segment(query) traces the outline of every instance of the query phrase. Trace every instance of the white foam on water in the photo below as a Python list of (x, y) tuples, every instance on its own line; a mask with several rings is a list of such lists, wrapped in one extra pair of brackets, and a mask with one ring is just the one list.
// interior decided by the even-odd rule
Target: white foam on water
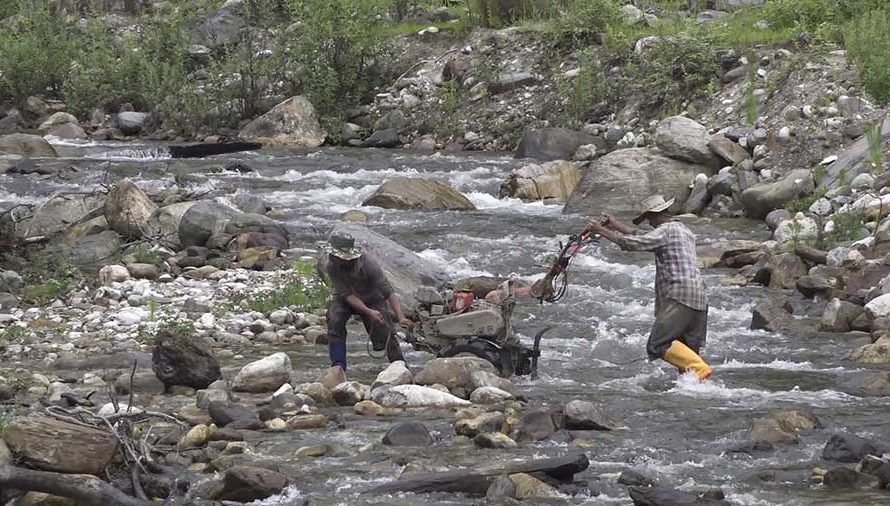
[(419, 256), (436, 264), (445, 270), (451, 275), (457, 277), (490, 276), (494, 275), (488, 271), (474, 268), (466, 258), (462, 257), (454, 257), (448, 251), (440, 249), (427, 249), (418, 253)]
[[(732, 388), (725, 385), (719, 378), (712, 378), (704, 382), (699, 382), (694, 374), (690, 372), (679, 377), (674, 386), (666, 393), (706, 399), (720, 399), (733, 403), (747, 406), (769, 404), (779, 401), (788, 402), (807, 403), (814, 406), (823, 407), (853, 404), (861, 399), (839, 391), (832, 390), (804, 391), (796, 387), (788, 391), (771, 391), (748, 388)], [(720, 366), (714, 367), (715, 375), (719, 375)]]
[(477, 209), (495, 212), (505, 212), (516, 213), (540, 216), (551, 216), (560, 215), (562, 211), (562, 205), (545, 205), (542, 201), (528, 202), (514, 198), (504, 198), (502, 199), (488, 193), (477, 191), (471, 191), (464, 194), (474, 205)]
[(387, 177), (398, 176), (406, 176), (410, 177), (422, 174), (414, 169), (402, 169), (388, 168), (381, 170), (373, 170), (361, 169), (349, 172), (339, 172), (328, 169), (317, 170), (305, 173), (295, 170), (291, 170), (273, 179), (284, 181), (293, 182), (320, 180), (331, 183), (341, 183), (349, 181), (356, 181), (361, 182), (376, 181), (378, 185)]
[(140, 161), (163, 160), (173, 159), (166, 148), (160, 147), (159, 148), (127, 149), (114, 150), (96, 154), (90, 156), (90, 158), (115, 161)]
[[(351, 209), (355, 209), (366, 197), (371, 195), (378, 185), (369, 185), (362, 187), (348, 186), (344, 187), (330, 186), (324, 188), (302, 191), (278, 191), (265, 194), (264, 198), (271, 203), (280, 205), (286, 208), (295, 208), (301, 211), (310, 210), (317, 210), (331, 213), (344, 212)], [(362, 210), (370, 214), (379, 212), (379, 208), (367, 207)]]
[(654, 264), (643, 266), (639, 266), (631, 264), (617, 263), (610, 262), (598, 256), (590, 254), (588, 250), (584, 250), (575, 256), (571, 264), (573, 268), (577, 268), (594, 272), (607, 272), (613, 274), (625, 274), (632, 277), (636, 286), (654, 286), (655, 270)]
[(49, 144), (53, 145), (79, 147), (91, 147), (100, 146), (100, 144), (94, 141), (88, 140), (72, 139), (68, 139), (50, 135), (45, 135), (44, 138)]
[(774, 369), (786, 371), (808, 371), (831, 372), (840, 372), (849, 371), (849, 369), (841, 367), (822, 369), (816, 367), (810, 362), (797, 362), (786, 360), (776, 359), (771, 362), (765, 363), (753, 363), (745, 362), (734, 359), (730, 359), (718, 365), (720, 369)]
[(262, 500), (258, 500), (246, 503), (245, 504), (252, 506), (274, 506), (290, 504), (296, 501), (304, 498), (302, 492), (298, 489), (296, 485), (290, 485), (283, 490), (281, 494), (275, 495)]

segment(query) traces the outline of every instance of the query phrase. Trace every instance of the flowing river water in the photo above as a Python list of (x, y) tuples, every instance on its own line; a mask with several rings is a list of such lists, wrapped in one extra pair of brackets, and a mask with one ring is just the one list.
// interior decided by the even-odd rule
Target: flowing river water
[[(711, 307), (708, 343), (703, 354), (715, 369), (714, 379), (702, 385), (680, 377), (664, 362), (631, 361), (645, 356), (645, 342), (653, 317), (654, 264), (650, 254), (627, 254), (610, 245), (595, 245), (582, 252), (571, 266), (568, 298), (556, 305), (525, 304), (517, 308), (514, 325), (525, 341), (546, 323), (556, 325), (543, 340), (540, 379), (515, 378), (524, 396), (532, 405), (559, 408), (572, 398), (596, 401), (625, 428), (600, 434), (585, 451), (592, 465), (576, 479), (587, 482), (592, 492), (555, 502), (569, 504), (632, 504), (624, 487), (615, 482), (622, 469), (634, 469), (680, 490), (722, 487), (731, 503), (744, 505), (887, 504), (889, 496), (875, 492), (831, 492), (805, 482), (813, 466), (832, 467), (821, 461), (821, 451), (832, 431), (846, 430), (877, 441), (890, 441), (886, 400), (847, 395), (837, 386), (858, 368), (841, 357), (855, 346), (847, 337), (786, 336), (748, 329), (753, 306), (764, 296), (764, 288), (727, 286), (722, 281), (732, 271), (704, 271)], [(361, 208), (370, 215), (370, 227), (444, 267), (454, 277), (516, 274), (529, 280), (541, 274), (561, 239), (583, 227), (584, 216), (563, 215), (561, 206), (497, 199), (498, 184), (522, 161), (491, 155), (423, 155), (397, 151), (323, 149), (314, 151), (266, 150), (201, 160), (170, 160), (151, 147), (91, 145), (58, 147), (64, 159), (52, 163), (80, 168), (66, 180), (0, 175), (0, 206), (40, 200), (58, 190), (94, 188), (106, 179), (127, 176), (149, 192), (174, 185), (174, 177), (195, 191), (248, 192), (264, 198), (281, 211), (296, 247), (313, 248), (343, 212), (355, 208), (389, 176), (410, 175), (441, 179), (469, 197), (478, 210), (463, 212), (423, 212)], [(315, 504), (476, 504), (479, 500), (452, 494), (412, 495), (377, 497), (360, 494), (370, 487), (396, 478), (406, 465), (438, 470), (579, 452), (572, 443), (551, 441), (523, 444), (515, 450), (485, 450), (453, 445), (452, 414), (419, 415), (439, 439), (435, 447), (422, 449), (386, 448), (378, 443), (392, 423), (411, 416), (371, 420), (354, 415), (349, 407), (331, 410), (339, 429), (255, 436), (251, 443), (266, 457), (286, 459), (300, 446), (325, 443), (333, 449), (326, 457), (296, 462), (304, 477), (285, 496), (266, 500), (262, 504), (291, 504), (308, 497)], [(778, 446), (776, 451), (755, 457), (727, 454), (726, 450), (744, 441), (750, 422), (773, 409), (812, 408), (827, 429), (802, 434), (798, 445)], [(701, 243), (730, 238), (767, 239), (766, 228), (757, 222), (726, 222), (692, 227)], [(313, 381), (327, 364), (327, 347), (286, 348), (302, 380)], [(364, 335), (350, 336), (351, 377), (369, 384), (385, 363), (365, 354)], [(229, 375), (248, 360), (268, 354), (270, 349), (258, 348), (242, 360), (224, 365)], [(256, 170), (248, 174), (218, 169), (236, 159)], [(419, 367), (430, 355), (405, 349), (410, 366)]]

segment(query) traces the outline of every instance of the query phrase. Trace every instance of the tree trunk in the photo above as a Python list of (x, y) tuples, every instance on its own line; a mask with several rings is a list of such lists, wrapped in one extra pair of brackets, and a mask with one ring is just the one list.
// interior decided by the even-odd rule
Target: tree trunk
[(374, 488), (365, 493), (382, 494), (400, 492), (426, 493), (437, 492), (465, 493), (472, 495), (485, 495), (490, 485), (498, 476), (519, 473), (541, 473), (559, 480), (570, 480), (574, 474), (584, 471), (590, 465), (587, 456), (583, 453), (564, 457), (535, 460), (530, 462), (503, 464), (482, 468), (450, 471), (439, 473), (418, 473)]
[(72, 475), (24, 469), (6, 465), (0, 465), (0, 489), (11, 489), (38, 492), (74, 499), (87, 506), (104, 506), (108, 505), (123, 506), (148, 506), (150, 503), (129, 496), (103, 481), (91, 475)]

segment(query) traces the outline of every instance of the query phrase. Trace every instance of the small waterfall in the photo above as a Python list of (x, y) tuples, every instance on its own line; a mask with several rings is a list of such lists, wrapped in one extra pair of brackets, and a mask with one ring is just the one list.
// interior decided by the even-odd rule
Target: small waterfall
[(165, 160), (173, 158), (168, 148), (164, 147), (154, 147), (152, 148), (130, 149), (123, 149), (108, 151), (94, 155), (96, 159), (113, 160)]

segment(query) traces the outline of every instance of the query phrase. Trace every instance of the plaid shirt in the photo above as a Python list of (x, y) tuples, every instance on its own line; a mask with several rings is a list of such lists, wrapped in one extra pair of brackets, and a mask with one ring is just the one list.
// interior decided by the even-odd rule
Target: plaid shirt
[(655, 285), (656, 297), (655, 310), (656, 316), (667, 299), (671, 299), (693, 309), (702, 311), (707, 308), (707, 304), (704, 285), (697, 264), (697, 256), (694, 235), (686, 226), (677, 221), (670, 221), (645, 234), (632, 236), (619, 235), (617, 243), (623, 250), (644, 251), (654, 251), (656, 258), (656, 276)]

